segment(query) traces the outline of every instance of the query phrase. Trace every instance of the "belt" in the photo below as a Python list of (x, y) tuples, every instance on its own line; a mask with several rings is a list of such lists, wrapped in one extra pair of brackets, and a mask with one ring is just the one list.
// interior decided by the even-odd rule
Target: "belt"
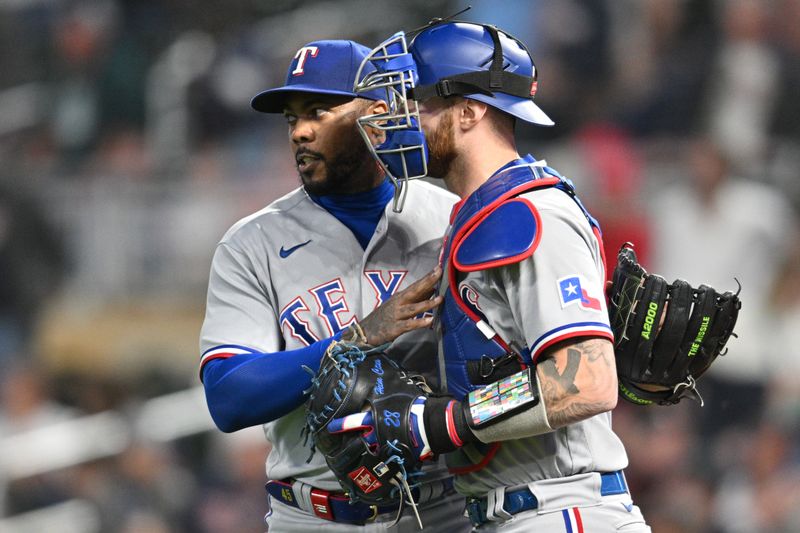
[[(290, 480), (270, 480), (265, 487), (267, 492), (270, 496), (287, 505), (309, 512), (322, 519), (339, 523), (358, 525), (363, 525), (375, 519), (378, 515), (391, 512), (397, 512), (399, 508), (399, 503), (377, 506), (359, 502), (351, 502), (349, 497), (343, 492), (329, 491), (312, 487), (302, 482)], [(454, 488), (452, 478), (446, 478), (442, 480), (424, 484), (422, 490), (418, 487), (412, 488), (412, 495), (417, 504), (424, 503), (440, 497)], [(303, 486), (309, 491), (310, 510), (300, 502), (295, 489)]]
[[(538, 500), (528, 487), (505, 492), (502, 508), (511, 516), (525, 511), (538, 509)], [(628, 489), (622, 470), (613, 472), (601, 474), (601, 482), (600, 495), (605, 496), (627, 493)], [(467, 513), (473, 525), (477, 527), (488, 522), (487, 514), (488, 504), (488, 498), (467, 498)]]

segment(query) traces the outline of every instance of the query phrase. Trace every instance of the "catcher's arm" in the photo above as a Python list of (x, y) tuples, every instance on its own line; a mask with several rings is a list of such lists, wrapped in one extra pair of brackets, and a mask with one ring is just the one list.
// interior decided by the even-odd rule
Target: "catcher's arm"
[[(617, 400), (617, 382), (614, 367), (613, 345), (606, 338), (586, 338), (562, 342), (541, 356), (545, 359), (538, 365), (485, 386), (459, 401), (451, 397), (420, 394), (401, 411), (408, 413), (408, 428), (405, 441), (416, 459), (424, 460), (436, 454), (447, 453), (476, 440), (486, 443), (521, 438), (541, 434), (613, 409)], [(337, 433), (356, 430), (372, 445), (378, 445), (381, 425), (373, 410), (355, 413), (331, 422), (329, 429)], [(515, 390), (515, 394), (507, 394), (507, 390)]]
[[(583, 337), (563, 341), (542, 354), (540, 362), (535, 366), (473, 392), (459, 405), (467, 423), (462, 426), (470, 430), (468, 435), (458, 434), (462, 441), (478, 440), (487, 443), (510, 440), (539, 435), (613, 409), (617, 401), (617, 382), (614, 363), (613, 346), (608, 339), (596, 337)], [(487, 391), (508, 390), (509, 383), (524, 383), (516, 389), (519, 393), (499, 395), (499, 401), (486, 401)]]
[[(487, 443), (536, 435), (552, 431), (545, 406), (548, 401), (556, 405), (553, 425), (567, 424), (610, 409), (616, 400), (615, 387), (610, 342), (604, 339), (586, 338), (581, 341), (566, 343), (551, 351), (544, 367), (552, 366), (552, 371), (528, 368), (473, 391), (461, 401), (451, 397), (434, 395), (417, 379), (376, 349), (364, 351), (354, 344), (344, 342), (332, 344), (313, 380), (307, 407), (307, 430), (314, 444), (351, 498), (378, 505), (401, 498), (414, 506), (410, 486), (422, 461), (437, 455), (453, 451), (471, 442), (480, 441)], [(562, 354), (567, 362), (563, 369), (556, 366)], [(581, 402), (576, 383), (587, 391)], [(546, 392), (540, 387), (537, 375), (544, 381)], [(598, 386), (598, 374), (603, 374), (603, 384)]]
[(482, 417), (481, 406), (485, 393), (502, 387), (497, 383), (489, 385), (460, 402), (450, 398), (429, 398), (423, 402), (423, 425), (417, 429), (425, 441), (424, 449), (438, 454), (451, 451), (470, 441), (494, 442), (541, 434), (613, 409), (616, 405), (618, 389), (626, 400), (642, 404), (655, 402), (665, 404), (677, 403), (681, 398), (695, 395), (694, 381), (705, 372), (721, 352), (732, 333), (741, 304), (736, 292), (717, 293), (713, 288), (702, 285), (696, 289), (680, 279), (669, 285), (660, 277), (648, 274), (637, 262), (632, 249), (625, 247), (620, 253), (620, 263), (610, 289), (610, 313), (616, 341), (615, 345), (603, 338), (570, 339), (546, 352), (535, 369), (526, 370), (529, 389), (527, 397), (507, 405), (493, 405), (491, 411), (494, 415)]
[(536, 369), (542, 393), (542, 400), (546, 407), (547, 417), (550, 427), (557, 428), (580, 421), (600, 413), (612, 410), (616, 405), (618, 393), (616, 370), (613, 344), (606, 338), (580, 338), (564, 341), (542, 355)]

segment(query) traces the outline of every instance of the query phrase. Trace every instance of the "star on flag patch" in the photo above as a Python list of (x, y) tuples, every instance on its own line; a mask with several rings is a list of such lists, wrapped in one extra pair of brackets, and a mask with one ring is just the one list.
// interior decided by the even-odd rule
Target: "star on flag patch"
[(558, 285), (561, 307), (565, 308), (569, 305), (577, 304), (582, 308), (597, 311), (601, 311), (601, 304), (600, 300), (591, 296), (583, 286), (588, 284), (582, 282), (582, 277), (577, 275), (572, 275), (558, 280)]

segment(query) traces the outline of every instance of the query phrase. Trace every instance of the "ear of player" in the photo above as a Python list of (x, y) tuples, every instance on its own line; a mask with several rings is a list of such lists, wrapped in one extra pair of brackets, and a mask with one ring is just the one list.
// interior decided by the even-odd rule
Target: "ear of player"
[(638, 263), (631, 244), (627, 243), (619, 252), (618, 260), (608, 292), (610, 319), (615, 338), (615, 353), (620, 394), (623, 399), (639, 405), (659, 404), (664, 405), (675, 404), (686, 396), (704, 403), (696, 388), (697, 381), (723, 351), (734, 329), (741, 305), (739, 290), (720, 293), (712, 287), (704, 285), (694, 288), (685, 280), (675, 280), (671, 285), (661, 276), (650, 274)]

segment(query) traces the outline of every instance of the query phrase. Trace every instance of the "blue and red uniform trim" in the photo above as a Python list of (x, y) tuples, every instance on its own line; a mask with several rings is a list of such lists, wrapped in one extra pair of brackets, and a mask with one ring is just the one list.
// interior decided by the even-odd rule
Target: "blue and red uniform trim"
[(570, 509), (564, 509), (562, 513), (565, 525), (565, 531), (568, 533), (584, 533), (584, 530), (582, 518), (579, 507), (575, 507)]

